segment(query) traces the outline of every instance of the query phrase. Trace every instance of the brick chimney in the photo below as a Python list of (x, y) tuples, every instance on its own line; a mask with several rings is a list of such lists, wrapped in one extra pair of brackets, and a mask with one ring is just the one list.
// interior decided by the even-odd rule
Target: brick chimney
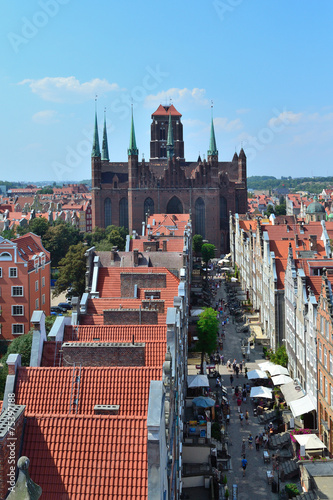
[(133, 255), (134, 265), (135, 267), (138, 266), (138, 262), (139, 258), (138, 253), (139, 253), (138, 249), (134, 249), (133, 251)]
[(315, 235), (311, 235), (309, 236), (310, 246), (310, 250), (316, 252), (317, 252), (317, 236)]
[(118, 405), (95, 405), (94, 408), (94, 414), (97, 415), (118, 415), (119, 413), (120, 406)]

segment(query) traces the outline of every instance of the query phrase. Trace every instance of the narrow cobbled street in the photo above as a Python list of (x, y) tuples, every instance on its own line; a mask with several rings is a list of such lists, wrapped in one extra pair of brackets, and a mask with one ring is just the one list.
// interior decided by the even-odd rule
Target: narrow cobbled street
[[(253, 414), (253, 407), (249, 397), (241, 405), (241, 411), (245, 417), (247, 410), (249, 415), (248, 421), (244, 420), (240, 424), (237, 402), (232, 393), (232, 387), (238, 385), (243, 387), (248, 381), (244, 373), (244, 368), (237, 378), (234, 374), (232, 368), (228, 369), (226, 363), (230, 359), (231, 363), (236, 359), (238, 364), (243, 358), (241, 348), (241, 341), (247, 339), (247, 334), (237, 332), (233, 316), (229, 314), (229, 322), (222, 327), (225, 334), (223, 341), (223, 350), (219, 350), (224, 357), (224, 364), (218, 367), (221, 377), (222, 385), (227, 388), (230, 405), (230, 423), (225, 427), (229, 437), (228, 451), (231, 456), (231, 470), (227, 471), (228, 486), (231, 500), (232, 498), (232, 487), (236, 483), (238, 492), (237, 500), (265, 500), (278, 499), (278, 494), (272, 492), (272, 488), (267, 479), (267, 471), (272, 469), (272, 464), (264, 462), (263, 456), (264, 448), (260, 447), (257, 452), (254, 438), (264, 431), (264, 427)], [(248, 371), (258, 368), (257, 361), (263, 361), (261, 345), (250, 349), (249, 360), (246, 360), (246, 367)], [(224, 282), (217, 291), (214, 303), (222, 299), (227, 302), (226, 286)], [(245, 453), (247, 464), (244, 478), (242, 466), (242, 445), (245, 439)], [(211, 377), (210, 382), (212, 390), (216, 390), (216, 380)], [(251, 432), (253, 442), (250, 448), (248, 439)], [(230, 383), (230, 374), (234, 377), (232, 386)]]

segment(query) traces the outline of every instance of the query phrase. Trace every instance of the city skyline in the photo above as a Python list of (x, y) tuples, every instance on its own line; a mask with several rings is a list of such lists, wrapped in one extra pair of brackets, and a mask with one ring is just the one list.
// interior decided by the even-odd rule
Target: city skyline
[(167, 12), (150, 0), (140, 5), (134, 3), (110, 5), (106, 0), (98, 3), (98, 10), (85, 0), (80, 3), (80, 11), (72, 0), (41, 0), (19, 8), (4, 4), (1, 25), (3, 41), (3, 64), (0, 72), (3, 118), (1, 122), (3, 180), (53, 180), (58, 181), (90, 179), (90, 162), (96, 95), (100, 136), (106, 107), (110, 161), (126, 161), (130, 127), (130, 110), (133, 103), (136, 135), (140, 158), (149, 159), (149, 146), (151, 115), (159, 105), (172, 103), (182, 115), (186, 160), (196, 160), (199, 154), (206, 155), (208, 150), (212, 100), (216, 138), (220, 161), (230, 161), (234, 152), (243, 147), (248, 159), (248, 175), (301, 176), (329, 175), (333, 138), (333, 106), (331, 98), (332, 71), (327, 63), (327, 55), (332, 44), (331, 24), (333, 5), (325, 0), (318, 7), (305, 2), (300, 9), (286, 1), (266, 3), (262, 0), (251, 3), (245, 0), (216, 0), (205, 3), (195, 0), (188, 4), (169, 1)]

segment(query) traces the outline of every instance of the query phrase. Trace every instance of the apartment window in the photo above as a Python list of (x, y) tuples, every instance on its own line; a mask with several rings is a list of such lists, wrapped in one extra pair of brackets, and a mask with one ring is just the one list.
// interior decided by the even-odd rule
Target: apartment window
[(325, 380), (325, 392), (324, 396), (327, 401), (328, 399), (328, 382), (326, 377)]
[(2, 278), (2, 268), (0, 268), (0, 278)]
[(39, 299), (37, 298), (35, 302), (35, 309), (38, 310), (39, 308)]
[(24, 315), (24, 306), (22, 305), (12, 305), (12, 316), (17, 316), (17, 315), (21, 316)]
[(9, 270), (9, 277), (12, 278), (17, 278), (18, 274), (17, 273), (17, 268), (15, 267), (10, 267)]
[(24, 334), (24, 324), (12, 324), (12, 334)]
[(327, 350), (325, 346), (324, 347), (324, 365), (327, 370)]
[(43, 294), (42, 297), (42, 305), (46, 304), (45, 303), (45, 294)]
[(35, 291), (38, 291), (39, 284), (37, 279), (35, 282)]
[(330, 404), (332, 408), (333, 406), (333, 385), (330, 386), (331, 395)]
[(320, 380), (320, 392), (323, 393), (323, 377), (321, 372), (320, 374), (320, 378), (319, 376)]
[(333, 375), (333, 357), (331, 352), (329, 355), (330, 361), (330, 365), (329, 370), (331, 375)]
[(326, 337), (329, 341), (329, 321), (326, 321)]
[(12, 292), (11, 295), (14, 296), (23, 296), (23, 286), (12, 286), (11, 288)]
[(45, 277), (42, 277), (42, 287), (46, 286), (45, 285)]

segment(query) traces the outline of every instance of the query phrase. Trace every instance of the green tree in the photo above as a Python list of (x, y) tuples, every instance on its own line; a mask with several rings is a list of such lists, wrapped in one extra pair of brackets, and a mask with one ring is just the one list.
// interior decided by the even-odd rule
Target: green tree
[(65, 257), (68, 251), (70, 246), (78, 244), (83, 238), (78, 229), (69, 224), (62, 221), (60, 222), (57, 221), (55, 225), (49, 227), (42, 240), (44, 246), (47, 250), (51, 252), (52, 267), (57, 267), (61, 259)]
[(267, 207), (267, 211), (266, 209), (265, 214), (267, 217), (271, 217), (270, 216), (272, 213), (274, 214), (275, 213), (274, 208), (270, 203)]
[(16, 229), (14, 225), (11, 229), (7, 229), (3, 230), (1, 234), (3, 238), (10, 240), (16, 238)]
[(207, 264), (209, 261), (211, 259), (215, 257), (215, 251), (216, 249), (214, 245), (212, 244), (206, 243), (204, 244), (203, 244), (201, 249), (202, 257), (203, 261)]
[(286, 205), (285, 203), (283, 204), (277, 205), (275, 208), (275, 212), (277, 216), (282, 215), (286, 215)]
[(86, 248), (81, 241), (78, 244), (70, 246), (69, 250), (64, 258), (59, 261), (59, 276), (56, 282), (55, 289), (53, 293), (56, 296), (65, 291), (70, 287), (72, 288), (71, 295), (80, 297), (85, 291), (85, 283), (86, 261), (85, 253)]
[(29, 333), (21, 336), (13, 340), (8, 348), (6, 354), (2, 357), (1, 362), (3, 366), (0, 370), (0, 399), (3, 399), (4, 391), (6, 382), (6, 378), (8, 374), (8, 368), (7, 361), (9, 354), (21, 354), (21, 362), (22, 366), (29, 366), (30, 362), (31, 349), (33, 332), (29, 332)]
[(198, 336), (197, 349), (201, 354), (201, 373), (203, 373), (203, 364), (205, 352), (209, 355), (213, 353), (216, 349), (217, 343), (217, 339), (219, 326), (219, 322), (217, 316), (218, 313), (212, 308), (205, 308), (203, 312), (199, 315), (199, 319), (197, 323), (197, 334)]
[(128, 233), (128, 231), (123, 227), (119, 227), (112, 225), (107, 227), (105, 231), (107, 239), (111, 245), (112, 246), (117, 246), (120, 251), (124, 251), (125, 249), (126, 241), (126, 237)]
[(287, 368), (288, 362), (288, 357), (285, 346), (281, 345), (276, 349), (275, 353), (271, 351), (267, 351), (269, 358), (273, 363), (278, 364)]
[(53, 190), (52, 187), (45, 187), (37, 191), (37, 194), (53, 194)]
[(51, 226), (47, 219), (43, 217), (38, 217), (33, 219), (29, 222), (28, 231), (29, 229), (29, 231), (42, 237), (42, 240)]
[(52, 315), (50, 316), (46, 316), (45, 321), (46, 334), (48, 335), (50, 332), (57, 317), (56, 315)]
[(193, 245), (193, 250), (196, 255), (200, 253), (203, 243), (203, 239), (202, 235), (198, 234), (196, 234), (193, 236), (192, 247)]

